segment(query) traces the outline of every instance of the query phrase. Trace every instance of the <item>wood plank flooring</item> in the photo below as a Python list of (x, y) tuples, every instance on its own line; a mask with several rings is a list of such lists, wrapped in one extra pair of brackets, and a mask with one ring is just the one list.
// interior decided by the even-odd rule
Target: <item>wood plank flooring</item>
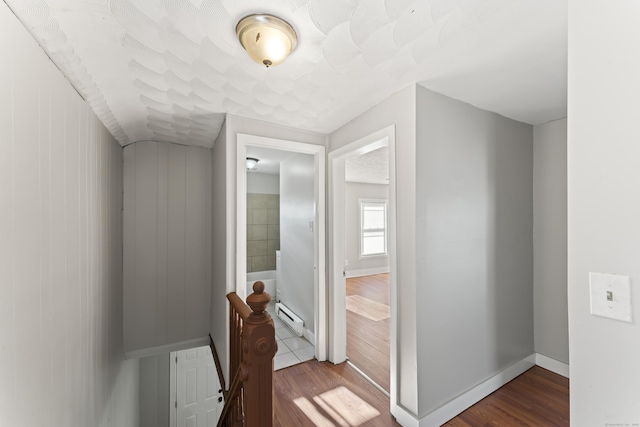
[[(280, 427), (331, 426), (398, 426), (389, 413), (389, 399), (361, 376), (347, 364), (335, 365), (314, 360), (278, 371), (274, 375), (274, 397), (275, 425)], [(567, 379), (542, 368), (534, 367), (445, 424), (448, 427), (515, 427), (519, 426), (540, 427), (558, 427), (569, 426), (569, 385)]]
[[(293, 426), (399, 426), (389, 413), (389, 399), (347, 364), (335, 365), (326, 362), (320, 363), (314, 360), (275, 372), (274, 382), (274, 403), (276, 426), (286, 427)], [(501, 426), (560, 427), (569, 426), (569, 380), (539, 367), (534, 367), (443, 425), (450, 427), (490, 427)], [(364, 372), (385, 389), (389, 391), (389, 356), (390, 320), (373, 321), (347, 310), (347, 354), (352, 363)], [(389, 304), (389, 274), (347, 279), (347, 296), (356, 295), (384, 304)]]
[(569, 426), (569, 380), (561, 376), (539, 367), (535, 366), (445, 424), (448, 427), (478, 427), (509, 426), (554, 427)]
[(334, 365), (328, 362), (318, 362), (314, 360), (277, 371), (274, 375), (274, 403), (275, 425), (283, 427), (326, 426), (352, 426), (363, 425), (375, 427), (390, 426), (399, 426), (391, 416), (389, 399), (347, 364)]
[[(349, 360), (385, 390), (390, 391), (390, 319), (374, 321), (347, 309), (347, 356)], [(357, 295), (382, 304), (390, 305), (389, 273), (346, 279), (346, 296)]]

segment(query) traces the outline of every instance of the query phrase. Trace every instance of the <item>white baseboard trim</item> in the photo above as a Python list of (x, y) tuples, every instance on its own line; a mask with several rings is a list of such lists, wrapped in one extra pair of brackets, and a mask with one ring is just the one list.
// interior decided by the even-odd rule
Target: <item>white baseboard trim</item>
[(169, 352), (204, 346), (208, 346), (210, 343), (210, 336), (198, 338), (189, 340), (143, 349), (129, 351), (124, 353), (124, 359), (130, 359), (140, 358), (162, 354), (169, 353)]
[(570, 370), (569, 365), (565, 363), (549, 357), (539, 353), (535, 354), (536, 358), (535, 361), (537, 365), (541, 367), (569, 379)]
[(420, 422), (414, 415), (410, 413), (405, 409), (397, 405), (391, 408), (391, 414), (401, 426), (406, 427), (420, 427)]
[(383, 267), (364, 269), (354, 270), (345, 271), (345, 277), (348, 278), (360, 277), (378, 274), (389, 273), (391, 267), (387, 266)]
[(303, 333), (303, 337), (306, 339), (315, 346), (316, 345), (315, 338), (315, 334), (307, 328), (304, 328)]
[(461, 395), (435, 410), (420, 420), (419, 427), (436, 427), (440, 426), (504, 385), (529, 369), (535, 365), (536, 355), (533, 354), (517, 362), (476, 386)]

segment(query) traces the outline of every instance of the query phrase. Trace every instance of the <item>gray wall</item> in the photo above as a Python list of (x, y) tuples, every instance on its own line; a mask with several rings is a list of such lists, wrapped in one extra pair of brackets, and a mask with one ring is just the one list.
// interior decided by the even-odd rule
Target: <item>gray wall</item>
[(251, 172), (247, 172), (246, 179), (247, 193), (270, 194), (279, 194), (279, 175)]
[(169, 427), (170, 415), (170, 353), (166, 353), (147, 357), (140, 359), (140, 391), (139, 395), (140, 409), (140, 427)]
[(533, 160), (534, 172), (533, 186), (534, 210), (534, 331), (536, 352), (565, 363), (569, 363), (567, 288), (567, 120), (564, 119), (534, 126)]
[[(568, 285), (571, 389), (571, 426), (596, 426), (640, 423), (639, 387), (640, 379), (640, 324), (638, 320), (640, 301), (638, 286), (640, 282), (640, 198), (637, 193), (640, 181), (638, 130), (640, 87), (637, 80), (640, 73), (640, 27), (638, 23), (638, 2), (631, 0), (611, 1), (601, 0), (569, 0), (569, 20), (568, 161)], [(631, 276), (632, 324), (590, 315), (588, 272), (608, 273)], [(594, 31), (594, 23), (598, 23), (599, 31)]]
[(124, 340), (125, 352), (135, 351), (169, 345), (162, 352), (183, 348), (172, 346), (185, 341), (207, 337), (210, 322), (211, 252), (211, 150), (199, 147), (189, 147), (173, 144), (146, 141), (128, 145), (124, 150), (124, 321), (125, 325)]
[(517, 122), (440, 95), (417, 86), (417, 126), (416, 157), (417, 163), (416, 240), (418, 325), (418, 377), (420, 416), (425, 415), (479, 383), (533, 353), (533, 208), (532, 203), (533, 127)]
[(314, 221), (315, 211), (314, 182), (315, 169), (313, 156), (308, 154), (298, 154), (280, 163), (280, 242), (281, 266), (280, 275), (281, 281), (276, 285), (280, 292), (281, 302), (287, 306), (303, 320), (305, 328), (315, 334), (314, 312), (314, 231), (310, 230), (309, 223)]
[(0, 53), (2, 60), (0, 71), (0, 222), (0, 410), (0, 426), (102, 427), (138, 427), (138, 361), (123, 361), (122, 349), (122, 150), (4, 3), (0, 3)]
[(360, 259), (360, 210), (359, 199), (370, 199), (389, 200), (389, 185), (384, 185), (349, 182), (345, 182), (345, 227), (346, 233), (345, 240), (346, 258), (350, 263), (345, 268), (348, 277), (364, 273), (368, 270), (384, 269), (389, 267), (389, 256), (379, 256)]

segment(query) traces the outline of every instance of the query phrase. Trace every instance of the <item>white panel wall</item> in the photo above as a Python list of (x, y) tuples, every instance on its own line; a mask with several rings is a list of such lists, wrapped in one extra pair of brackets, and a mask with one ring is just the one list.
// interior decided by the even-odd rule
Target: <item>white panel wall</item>
[(534, 257), (534, 322), (535, 352), (565, 363), (569, 363), (567, 284), (567, 121), (564, 119), (534, 126)]
[[(568, 163), (568, 283), (571, 393), (571, 426), (631, 425), (640, 423), (640, 325), (640, 198), (638, 194), (640, 179), (640, 152), (638, 118), (640, 114), (640, 55), (640, 3), (633, 0), (569, 0), (569, 22)], [(590, 312), (588, 272), (610, 273), (630, 276), (633, 323), (626, 323), (593, 316)], [(594, 32), (594, 22), (600, 30)]]
[(140, 386), (139, 390), (140, 412), (140, 427), (169, 427), (170, 423), (170, 353), (165, 353), (160, 355), (145, 357), (140, 359)]
[(180, 348), (179, 343), (208, 336), (211, 283), (211, 149), (145, 141), (129, 145), (124, 150), (124, 321), (125, 327), (124, 340), (125, 352), (137, 351), (163, 346), (163, 352)]
[(533, 127), (440, 95), (418, 86), (417, 106), (417, 185), (416, 244), (418, 292), (418, 366), (420, 415), (424, 416), (483, 381), (533, 353), (533, 143)]
[(2, 59), (0, 72), (0, 205), (0, 426), (97, 426), (138, 427), (138, 361), (122, 361), (122, 198), (122, 150), (5, 5), (0, 2), (0, 55)]
[(280, 163), (280, 248), (281, 260), (280, 281), (277, 286), (281, 294), (281, 302), (287, 306), (303, 320), (305, 328), (315, 334), (314, 312), (314, 233), (310, 226), (315, 217), (314, 182), (314, 159), (312, 155), (306, 154), (298, 154)]
[(347, 234), (345, 235), (346, 257), (349, 263), (345, 268), (348, 277), (357, 274), (366, 273), (367, 270), (377, 270), (382, 268), (389, 267), (389, 257), (385, 256), (367, 257), (360, 259), (360, 216), (361, 216), (359, 199), (366, 199), (389, 200), (389, 185), (370, 184), (350, 182), (345, 182), (345, 229)]

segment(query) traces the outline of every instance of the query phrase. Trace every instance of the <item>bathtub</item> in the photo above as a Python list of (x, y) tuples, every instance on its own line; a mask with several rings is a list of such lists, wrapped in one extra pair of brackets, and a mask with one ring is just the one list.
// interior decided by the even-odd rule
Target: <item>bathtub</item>
[(276, 295), (276, 270), (269, 270), (265, 271), (246, 273), (247, 283), (247, 295), (253, 294), (253, 284), (257, 281), (262, 281), (265, 286), (265, 292), (269, 293), (274, 301)]

